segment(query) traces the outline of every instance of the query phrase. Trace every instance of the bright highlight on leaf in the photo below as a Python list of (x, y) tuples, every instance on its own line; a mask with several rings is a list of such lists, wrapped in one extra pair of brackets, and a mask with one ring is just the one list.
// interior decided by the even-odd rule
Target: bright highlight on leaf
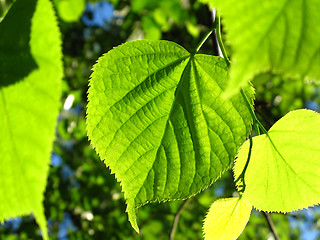
[[(253, 144), (250, 161), (245, 174), (245, 182), (246, 186), (244, 195), (252, 205), (258, 209), (266, 211), (288, 212), (312, 206), (320, 202), (320, 115), (310, 110), (299, 110), (290, 112), (273, 125), (273, 126), (268, 132), (271, 140), (265, 135), (261, 135), (253, 138)], [(240, 175), (247, 160), (249, 145), (249, 141), (246, 141), (240, 149), (234, 168), (235, 180)]]
[(320, 33), (320, 16), (319, 12), (320, 8), (320, 1), (316, 0), (270, 0), (266, 1), (246, 0), (241, 1), (237, 0), (212, 0), (213, 5), (217, 7), (218, 11), (223, 16), (223, 24), (226, 35), (227, 42), (233, 49), (232, 64), (230, 71), (230, 81), (226, 91), (231, 95), (236, 92), (256, 75), (262, 72), (269, 71), (281, 74), (285, 77), (300, 79), (305, 77), (311, 79), (315, 78), (320, 80), (320, 43), (319, 39)]
[(204, 230), (205, 240), (232, 240), (237, 239), (242, 232), (248, 221), (251, 213), (252, 205), (242, 198), (235, 197), (233, 198), (219, 199), (212, 204), (204, 222)]
[[(220, 95), (225, 88), (227, 75), (227, 67), (223, 58), (199, 54), (193, 56), (180, 46), (174, 43), (166, 41), (150, 41), (144, 40), (126, 43), (112, 50), (102, 57), (95, 66), (90, 85), (88, 100), (87, 121), (87, 131), (92, 144), (100, 156), (111, 169), (121, 183), (127, 203), (127, 211), (133, 227), (138, 230), (135, 212), (135, 208), (151, 201), (162, 201), (176, 199), (183, 199), (197, 193), (208, 186), (222, 174), (230, 166), (239, 147), (248, 135), (251, 127), (252, 120), (240, 93), (227, 101)], [(246, 91), (252, 103), (253, 93), (252, 87), (247, 87)]]
[(51, 150), (53, 142), (61, 91), (61, 82), (63, 71), (61, 58), (62, 54), (60, 36), (52, 5), (49, 0), (17, 0), (13, 5), (0, 25), (1, 36), (0, 43), (0, 137), (0, 222), (15, 217), (33, 213), (43, 233), (43, 237), (47, 239), (46, 221), (42, 204), (45, 189)]

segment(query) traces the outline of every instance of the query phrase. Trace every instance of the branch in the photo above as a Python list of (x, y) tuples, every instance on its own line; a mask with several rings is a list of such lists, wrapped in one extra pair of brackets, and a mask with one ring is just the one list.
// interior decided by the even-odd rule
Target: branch
[(264, 215), (267, 221), (269, 228), (273, 235), (276, 240), (280, 240), (280, 239), (277, 233), (272, 220), (268, 212), (262, 211), (262, 212)]
[(175, 235), (175, 234), (178, 224), (180, 217), (181, 214), (183, 210), (189, 203), (191, 199), (192, 198), (189, 198), (184, 201), (184, 202), (180, 207), (176, 215), (175, 216), (175, 217), (172, 229), (170, 235), (170, 240), (173, 240)]

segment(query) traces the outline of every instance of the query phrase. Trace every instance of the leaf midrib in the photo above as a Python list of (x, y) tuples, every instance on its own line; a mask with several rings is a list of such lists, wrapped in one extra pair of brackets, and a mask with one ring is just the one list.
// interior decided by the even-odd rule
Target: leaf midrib
[(320, 192), (320, 190), (316, 189), (315, 189), (309, 184), (304, 180), (304, 178), (299, 175), (291, 166), (286, 159), (285, 159), (276, 146), (273, 142), (270, 135), (268, 134), (269, 135), (265, 135), (267, 136), (267, 140), (271, 143), (271, 145), (276, 152), (280, 157), (293, 173), (295, 175), (302, 180), (302, 182), (315, 192)]
[[(232, 211), (227, 220), (226, 224), (224, 226), (222, 231), (220, 231), (219, 240), (221, 236), (224, 232), (227, 227), (227, 226), (233, 215), (237, 206), (239, 203), (241, 199), (239, 197), (236, 202), (229, 207), (229, 208), (233, 207)], [(234, 208), (233, 206), (234, 204)]]
[[(164, 129), (160, 142), (159, 146), (157, 147), (157, 151), (155, 155), (157, 156), (164, 139), (165, 134), (169, 123), (170, 121), (170, 117), (172, 113), (173, 109), (173, 105), (174, 106), (176, 102), (176, 98), (174, 98), (170, 108)], [(191, 55), (188, 56), (188, 57), (182, 60), (181, 61), (181, 62), (189, 57), (189, 59), (185, 67), (181, 76), (178, 84), (176, 88), (176, 92), (179, 88), (179, 86), (183, 80), (185, 71), (187, 68), (191, 63)], [(156, 156), (151, 167), (146, 175), (146, 177), (144, 181), (142, 182), (145, 182), (150, 172), (153, 168), (156, 161)], [(137, 192), (133, 198), (135, 199), (136, 197), (139, 193), (143, 186), (143, 183), (139, 188)], [(180, 185), (181, 179), (181, 175), (180, 173), (179, 183)], [(179, 150), (179, 154), (181, 160), (181, 153)], [(166, 182), (167, 184), (167, 181)]]
[[(135, 86), (130, 90), (122, 97), (110, 106), (106, 112), (109, 112), (111, 109), (113, 107), (125, 98), (133, 91), (141, 86), (150, 76), (154, 75), (159, 72), (176, 64), (178, 64), (184, 61), (184, 60), (188, 58), (186, 57), (179, 59), (172, 62), (152, 73), (147, 75), (140, 83)], [(104, 149), (108, 149), (111, 145), (113, 142), (116, 135), (120, 128), (134, 116), (139, 110), (139, 108), (135, 113), (130, 116), (114, 134), (114, 135), (108, 146)], [(168, 116), (170, 116), (175, 101), (173, 101), (173, 103), (171, 106)], [(160, 93), (150, 100), (149, 102), (151, 101), (162, 94), (164, 92)], [(97, 122), (100, 123), (105, 115), (105, 114), (101, 116), (99, 121)], [(164, 90), (167, 91), (168, 91), (168, 89)], [(102, 139), (104, 136), (101, 137), (101, 138)], [(178, 88), (178, 87), (179, 86), (175, 87)], [(147, 101), (146, 105), (148, 103)], [(162, 137), (163, 138), (164, 134)]]

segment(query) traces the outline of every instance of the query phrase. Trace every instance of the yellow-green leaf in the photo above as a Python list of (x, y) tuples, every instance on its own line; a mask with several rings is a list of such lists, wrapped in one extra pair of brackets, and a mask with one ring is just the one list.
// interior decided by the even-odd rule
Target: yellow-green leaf
[[(253, 144), (250, 161), (246, 170), (244, 179), (246, 188), (245, 187), (244, 195), (252, 205), (258, 209), (266, 211), (288, 212), (312, 206), (320, 202), (320, 115), (314, 111), (308, 110), (297, 110), (289, 113), (274, 124), (268, 132), (270, 138), (266, 135), (261, 135), (253, 138)], [(234, 168), (235, 179), (237, 179), (241, 173), (247, 160), (249, 148), (249, 141), (246, 141), (240, 149)], [(238, 187), (243, 183), (237, 182)]]
[(305, 77), (309, 79), (320, 79), (320, 42), (319, 38), (320, 34), (320, 0), (269, 0), (265, 1), (247, 0), (210, 0), (222, 16), (223, 24), (226, 35), (227, 42), (233, 50), (229, 84), (226, 90), (229, 94), (235, 93), (241, 87), (249, 81), (256, 75), (262, 72), (269, 71), (279, 74), (285, 77), (292, 78), (301, 79)]
[(241, 234), (249, 219), (252, 207), (253, 206), (243, 198), (235, 197), (233, 198), (219, 199), (212, 204), (206, 217), (204, 224), (204, 230), (205, 240), (232, 240), (238, 238), (240, 234)]
[(44, 238), (47, 238), (46, 223), (42, 204), (46, 183), (52, 146), (55, 134), (55, 127), (58, 114), (61, 91), (61, 83), (63, 71), (61, 59), (62, 55), (60, 35), (56, 19), (51, 2), (47, 0), (17, 0), (12, 7), (0, 25), (0, 140), (0, 222), (10, 218), (33, 213), (42, 231)]

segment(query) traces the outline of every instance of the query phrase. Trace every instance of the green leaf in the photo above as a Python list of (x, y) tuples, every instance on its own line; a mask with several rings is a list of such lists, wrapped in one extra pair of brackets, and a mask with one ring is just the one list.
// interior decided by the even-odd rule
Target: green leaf
[(212, 204), (206, 217), (203, 228), (205, 237), (205, 240), (230, 240), (237, 239), (242, 232), (246, 225), (249, 219), (252, 207), (252, 205), (242, 198), (235, 197), (233, 198), (219, 199)]
[[(310, 110), (297, 110), (289, 113), (274, 124), (268, 132), (270, 138), (266, 135), (261, 135), (253, 138), (253, 145), (250, 160), (244, 178), (246, 187), (244, 193), (244, 197), (255, 207), (260, 210), (269, 211), (288, 212), (304, 208), (319, 203), (320, 199), (320, 137), (320, 115)], [(234, 168), (235, 179), (237, 179), (241, 173), (247, 160), (249, 145), (249, 141), (246, 141), (240, 149)], [(239, 182), (238, 187), (243, 183)]]
[(45, 189), (50, 157), (58, 112), (62, 74), (63, 70), (61, 59), (62, 55), (60, 35), (52, 5), (49, 0), (17, 0), (12, 7), (0, 25), (1, 36), (0, 41), (0, 124), (1, 128), (0, 133), (0, 222), (10, 218), (33, 213), (43, 233), (44, 238), (47, 238), (46, 223), (42, 203)]
[(54, 3), (60, 18), (66, 22), (71, 22), (78, 21), (79, 17), (80, 18), (84, 11), (85, 7), (85, 0), (53, 0)]
[(230, 78), (227, 90), (227, 94), (233, 94), (259, 73), (268, 71), (281, 74), (285, 77), (300, 79), (305, 78), (314, 79), (312, 78), (320, 79), (320, 43), (319, 39), (320, 33), (320, 15), (319, 11), (320, 7), (320, 1), (316, 0), (271, 0), (265, 1), (245, 0), (241, 1), (235, 0), (218, 0), (213, 2), (222, 16), (224, 28), (226, 32), (227, 43), (231, 46), (233, 51), (232, 60), (232, 66), (230, 70)]
[[(211, 184), (230, 166), (238, 149), (250, 131), (252, 120), (240, 93), (229, 100), (222, 98), (221, 94), (224, 89), (227, 76), (227, 67), (223, 58), (205, 55), (191, 55), (182, 47), (174, 43), (166, 41), (153, 41), (144, 40), (126, 43), (112, 50), (98, 60), (91, 78), (88, 98), (87, 121), (87, 132), (92, 144), (100, 156), (111, 169), (121, 183), (127, 202), (129, 219), (135, 229), (138, 230), (135, 213), (135, 208), (148, 202), (178, 199), (184, 199), (197, 193)], [(251, 86), (246, 88), (252, 102), (253, 90)]]

